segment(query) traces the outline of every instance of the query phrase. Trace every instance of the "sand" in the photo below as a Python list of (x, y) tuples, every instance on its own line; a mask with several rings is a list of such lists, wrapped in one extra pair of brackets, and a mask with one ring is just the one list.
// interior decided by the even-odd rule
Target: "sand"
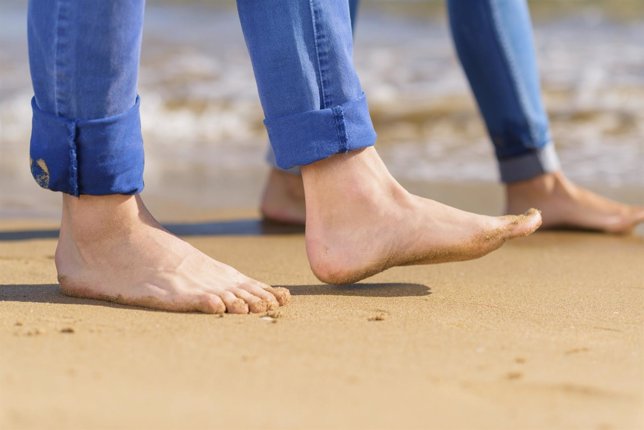
[(165, 313), (67, 297), (58, 292), (53, 264), (54, 223), (0, 221), (0, 429), (91, 429), (95, 428), (170, 429), (203, 428), (234, 429), (633, 429), (644, 426), (644, 236), (616, 237), (585, 233), (541, 233), (514, 242), (480, 260), (463, 263), (393, 269), (351, 287), (322, 286), (309, 271), (301, 232), (282, 229), (262, 230), (251, 211), (233, 215), (223, 212), (173, 226), (196, 246), (254, 277), (292, 289), (292, 304), (269, 316), (222, 316)]

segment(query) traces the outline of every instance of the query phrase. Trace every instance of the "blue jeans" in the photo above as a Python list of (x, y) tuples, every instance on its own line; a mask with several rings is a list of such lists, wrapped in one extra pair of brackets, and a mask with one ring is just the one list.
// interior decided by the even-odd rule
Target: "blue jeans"
[(32, 100), (33, 116), (30, 154), (32, 175), (42, 187), (74, 195), (134, 194), (142, 191), (144, 158), (139, 115), (139, 100), (136, 92), (143, 17), (144, 2), (131, 0), (30, 0), (28, 13), (29, 60), (35, 96)]
[(309, 164), (339, 153), (351, 151), (373, 145), (376, 139), (369, 115), (367, 103), (353, 64), (352, 32), (349, 3), (345, 0), (238, 0), (237, 4), (242, 28), (253, 66), (268, 133), (277, 166), (283, 169)]
[[(144, 0), (30, 0), (28, 18), (30, 63), (35, 96), (33, 100), (33, 126), (30, 152), (32, 172), (40, 186), (74, 195), (135, 194), (142, 190), (143, 150), (136, 88), (143, 18)], [(352, 38), (350, 6), (346, 0), (237, 0), (240, 18), (255, 74), (266, 125), (278, 167), (286, 169), (315, 162), (336, 154), (374, 145), (376, 137), (369, 115), (366, 100), (352, 62)], [(501, 127), (488, 126), (493, 134), (502, 166), (531, 166), (536, 170), (549, 170), (547, 121), (539, 99), (536, 72), (532, 71), (531, 85), (521, 86), (523, 74), (517, 73), (525, 57), (534, 58), (530, 38), (528, 14), (522, 0), (475, 2), (488, 19), (483, 21), (496, 37), (496, 52), (485, 64), (496, 72), (508, 71), (511, 81), (492, 79), (522, 111), (514, 113), (509, 107), (507, 116), (483, 115), (490, 122), (500, 121)], [(469, 36), (464, 24), (468, 18), (481, 24), (470, 11), (472, 3), (462, 0), (450, 2), (451, 17), (462, 16), (454, 27), (459, 52), (465, 52), (459, 39), (474, 45), (479, 38)], [(473, 79), (475, 91), (483, 110), (488, 111), (481, 99), (493, 102), (499, 95), (482, 87)], [(543, 116), (545, 133), (523, 123)], [(518, 56), (517, 49), (527, 47), (529, 53)], [(502, 19), (509, 22), (507, 29), (499, 25)], [(485, 59), (485, 55), (473, 55), (474, 59)]]
[(551, 138), (548, 119), (541, 100), (539, 78), (527, 0), (448, 0), (449, 21), (455, 46), (489, 133), (498, 162), (501, 180), (506, 183), (529, 179), (542, 174), (559, 170), (560, 166)]
[[(506, 183), (528, 179), (549, 172), (559, 170), (560, 166), (550, 135), (548, 119), (541, 100), (538, 71), (533, 43), (529, 10), (525, 0), (447, 0), (449, 19), (453, 40), (460, 60), (470, 84), (494, 147), (499, 167), (501, 180)], [(358, 7), (359, 0), (349, 0), (353, 21)], [(267, 159), (276, 166), (274, 155), (270, 151)], [(298, 169), (288, 169), (293, 173), (298, 173)]]
[[(38, 183), (45, 188), (74, 195), (136, 194), (143, 188), (143, 143), (140, 130), (139, 101), (136, 90), (143, 18), (144, 0), (30, 0), (28, 18), (30, 64), (35, 96), (33, 100), (33, 126), (30, 151), (32, 172)], [(238, 0), (241, 21), (255, 73), (266, 124), (279, 165), (284, 168), (312, 163), (340, 152), (345, 152), (373, 145), (376, 140), (365, 97), (352, 63), (352, 44), (349, 6), (347, 0)]]

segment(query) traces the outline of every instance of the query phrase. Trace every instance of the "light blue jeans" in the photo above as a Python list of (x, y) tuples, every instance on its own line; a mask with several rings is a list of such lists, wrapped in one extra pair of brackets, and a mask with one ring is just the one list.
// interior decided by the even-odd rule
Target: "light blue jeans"
[(353, 65), (352, 38), (349, 3), (345, 0), (238, 0), (237, 5), (244, 35), (254, 69), (256, 81), (265, 116), (265, 124), (278, 167), (286, 169), (319, 161), (332, 155), (374, 145), (376, 138), (369, 115), (366, 98)]
[(449, 19), (453, 40), (460, 60), (466, 74), (495, 149), (502, 181), (507, 183), (529, 179), (542, 174), (559, 170), (560, 166), (551, 138), (548, 119), (541, 98), (541, 92), (529, 10), (526, 0), (448, 0)]
[[(460, 60), (478, 104), (494, 147), (499, 167), (501, 180), (506, 183), (528, 179), (549, 172), (559, 170), (560, 166), (550, 135), (548, 119), (541, 100), (539, 78), (528, 6), (526, 0), (447, 0), (452, 38)], [(360, 0), (349, 0), (354, 22)], [(278, 167), (274, 156), (269, 150), (268, 161)], [(293, 173), (299, 173), (297, 168), (287, 170)]]
[[(42, 187), (75, 195), (135, 194), (143, 188), (143, 145), (140, 128), (137, 80), (143, 18), (144, 0), (30, 0), (28, 19), (30, 65), (35, 95), (33, 99), (33, 125), (30, 154), (33, 175)], [(352, 37), (350, 7), (348, 0), (237, 0), (240, 19), (254, 70), (267, 128), (277, 165), (284, 169), (309, 164), (336, 154), (371, 146), (377, 138), (369, 116), (367, 103), (352, 61)], [(509, 70), (514, 81), (500, 85), (503, 90), (516, 92), (515, 100), (525, 112), (513, 114), (517, 125), (509, 121), (501, 128), (523, 138), (521, 121), (534, 103), (540, 108), (538, 90), (520, 93), (516, 70), (521, 65), (515, 64)], [(495, 137), (502, 162), (510, 163), (518, 159), (539, 162), (548, 143), (546, 119), (543, 114), (546, 133), (531, 132), (527, 137), (541, 137), (541, 143), (531, 139), (523, 152), (507, 149), (516, 147), (508, 139), (504, 145)], [(520, 12), (522, 1), (475, 2), (477, 8), (490, 5), (480, 13), (487, 13), (489, 25), (499, 30), (498, 20), (513, 10), (510, 5)], [(508, 33), (501, 37), (496, 55), (508, 61), (524, 59), (507, 55), (514, 50), (513, 32)], [(453, 16), (473, 8), (472, 2), (453, 1), (450, 7)], [(490, 92), (482, 91), (479, 95), (486, 100)], [(529, 23), (526, 13), (512, 19), (521, 18)], [(510, 26), (522, 30), (525, 25)]]
[[(143, 145), (140, 128), (137, 78), (145, 0), (30, 0), (28, 18), (30, 64), (35, 96), (33, 100), (33, 126), (30, 151), (32, 172), (40, 186), (74, 195), (135, 194), (143, 188)], [(252, 60), (267, 128), (279, 166), (284, 168), (312, 163), (335, 154), (373, 145), (376, 139), (369, 115), (366, 99), (353, 66), (350, 16), (348, 0), (239, 0), (238, 5), (242, 26)]]

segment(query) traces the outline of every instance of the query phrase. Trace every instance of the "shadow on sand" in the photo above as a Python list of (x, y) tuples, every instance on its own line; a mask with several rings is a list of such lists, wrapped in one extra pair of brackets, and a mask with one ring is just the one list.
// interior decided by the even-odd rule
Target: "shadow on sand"
[(19, 285), (13, 284), (7, 285), (0, 285), (0, 303), (5, 302), (41, 303), (54, 304), (65, 304), (88, 305), (114, 307), (128, 309), (137, 309), (139, 308), (98, 300), (77, 298), (64, 295), (60, 291), (58, 284), (23, 284)]
[[(424, 285), (408, 283), (365, 283), (341, 286), (321, 285), (280, 285), (290, 290), (293, 296), (349, 296), (372, 297), (405, 297), (426, 296), (432, 293), (430, 288)], [(141, 308), (97, 300), (71, 297), (61, 294), (58, 284), (10, 284), (8, 285), (0, 285), (0, 303), (7, 302), (88, 305), (114, 307), (128, 309), (148, 310)]]
[(281, 287), (288, 288), (293, 296), (348, 296), (371, 297), (411, 297), (426, 296), (431, 294), (431, 288), (425, 285), (410, 283), (357, 283), (359, 284), (341, 285), (327, 285), (323, 284), (305, 285), (278, 285)]
[[(184, 237), (195, 236), (248, 236), (304, 234), (304, 227), (300, 225), (290, 224), (285, 224), (263, 221), (259, 219), (240, 219), (235, 220), (193, 223), (174, 223), (164, 224), (164, 227), (176, 235)], [(40, 230), (0, 231), (0, 241), (14, 241), (36, 239), (53, 239), (58, 238), (59, 230), (55, 229), (42, 229)]]

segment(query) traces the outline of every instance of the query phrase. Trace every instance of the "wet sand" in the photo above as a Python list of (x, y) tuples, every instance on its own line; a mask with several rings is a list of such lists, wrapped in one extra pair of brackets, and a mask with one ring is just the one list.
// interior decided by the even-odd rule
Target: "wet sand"
[[(290, 287), (293, 303), (270, 316), (218, 316), (158, 312), (66, 297), (58, 292), (53, 264), (55, 225), (49, 222), (0, 221), (0, 428), (7, 430), (45, 428), (89, 429), (93, 428), (368, 429), (456, 428), (461, 429), (636, 429), (644, 425), (644, 235), (615, 237), (584, 233), (542, 233), (516, 241), (480, 260), (464, 263), (393, 269), (357, 285), (342, 287), (322, 286), (309, 271), (300, 230), (262, 227), (253, 211), (207, 211), (195, 216), (183, 212), (183, 220), (170, 226), (203, 251), (269, 283)], [(169, 219), (181, 219), (170, 211), (160, 211)], [(458, 197), (473, 204), (474, 193)]]

